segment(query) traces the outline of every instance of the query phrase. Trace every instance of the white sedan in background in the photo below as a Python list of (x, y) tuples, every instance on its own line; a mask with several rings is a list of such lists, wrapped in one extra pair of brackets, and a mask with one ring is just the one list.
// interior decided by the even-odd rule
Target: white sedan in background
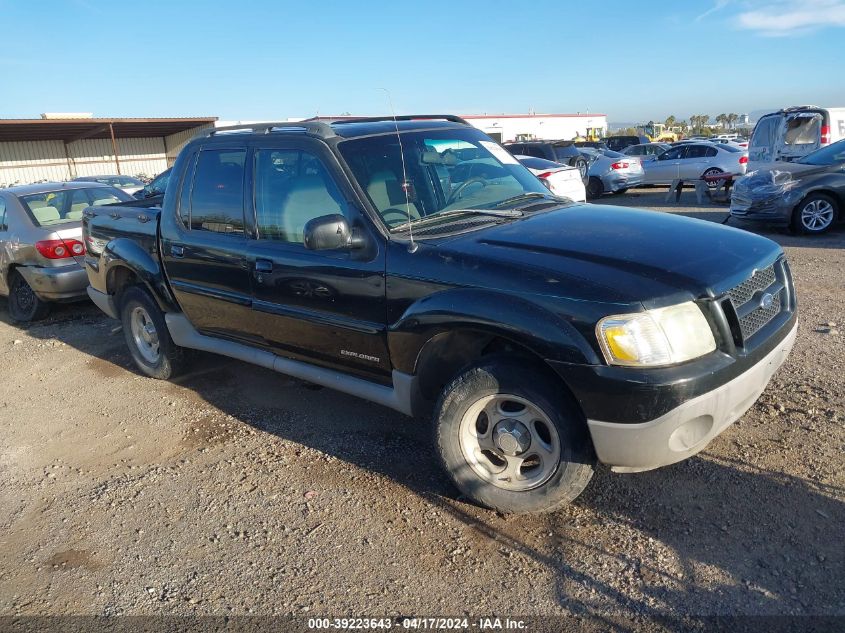
[(567, 198), (576, 202), (586, 202), (586, 191), (579, 168), (531, 156), (515, 155), (516, 159), (543, 182), (546, 187), (555, 195)]

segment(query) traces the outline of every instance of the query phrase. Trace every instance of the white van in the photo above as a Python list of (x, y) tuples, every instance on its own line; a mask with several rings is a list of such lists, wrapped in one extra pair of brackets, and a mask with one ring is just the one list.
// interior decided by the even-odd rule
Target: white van
[(764, 115), (756, 123), (748, 148), (749, 154), (748, 171), (754, 170), (762, 164), (780, 161), (794, 161), (821, 147), (845, 138), (845, 108), (823, 108), (815, 106), (797, 106)]

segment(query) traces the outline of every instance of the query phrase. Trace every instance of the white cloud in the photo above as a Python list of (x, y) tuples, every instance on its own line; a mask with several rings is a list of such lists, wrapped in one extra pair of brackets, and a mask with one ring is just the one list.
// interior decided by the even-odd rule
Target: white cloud
[(763, 36), (778, 37), (806, 34), (827, 27), (845, 27), (845, 0), (781, 0), (768, 4), (763, 8), (745, 11), (739, 14), (736, 19), (739, 28), (753, 31)]
[(706, 18), (712, 14), (721, 10), (730, 4), (731, 0), (716, 0), (713, 6), (709, 9), (696, 17), (695, 20), (697, 22), (702, 20)]

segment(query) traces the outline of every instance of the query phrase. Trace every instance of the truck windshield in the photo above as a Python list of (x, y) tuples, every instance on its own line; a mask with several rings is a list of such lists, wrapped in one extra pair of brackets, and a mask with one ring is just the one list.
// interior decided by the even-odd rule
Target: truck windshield
[(510, 199), (519, 200), (526, 194), (552, 195), (541, 183), (506, 150), (477, 129), (450, 129), (401, 133), (401, 148), (396, 134), (374, 136), (348, 140), (339, 144), (339, 150), (360, 185), (389, 228), (398, 227), (445, 211), (504, 208)]

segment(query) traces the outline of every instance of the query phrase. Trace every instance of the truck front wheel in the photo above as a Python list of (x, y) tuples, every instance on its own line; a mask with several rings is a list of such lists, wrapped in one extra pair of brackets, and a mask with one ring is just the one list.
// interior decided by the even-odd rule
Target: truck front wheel
[(531, 513), (551, 511), (574, 500), (584, 489), (592, 477), (595, 459), (583, 415), (577, 404), (559, 383), (540, 371), (507, 359), (490, 359), (465, 371), (446, 387), (435, 410), (438, 449), (445, 468), (462, 493), (480, 504), (505, 513)]
[(125, 339), (134, 362), (143, 373), (151, 377), (164, 380), (170, 379), (179, 373), (184, 359), (184, 350), (173, 343), (166, 325), (163, 313), (146, 291), (136, 286), (126, 289), (121, 298), (121, 317)]

